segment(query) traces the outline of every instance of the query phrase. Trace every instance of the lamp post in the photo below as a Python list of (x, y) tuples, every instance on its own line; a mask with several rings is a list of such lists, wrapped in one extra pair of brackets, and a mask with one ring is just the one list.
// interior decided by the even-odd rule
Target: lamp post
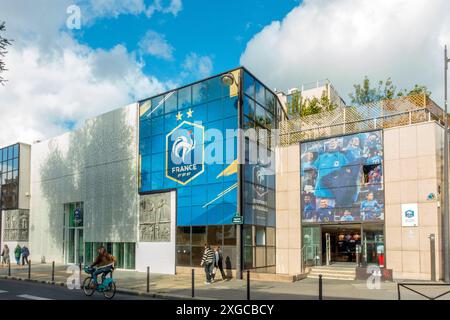
[[(237, 215), (242, 215), (242, 201), (241, 197), (242, 189), (241, 185), (242, 169), (241, 158), (243, 154), (242, 146), (245, 141), (241, 141), (241, 137), (240, 130), (242, 127), (242, 118), (241, 114), (242, 108), (240, 80), (237, 80), (233, 73), (230, 72), (225, 74), (221, 78), (222, 84), (229, 87), (235, 83), (237, 87), (238, 97), (238, 126), (239, 130), (238, 139), (238, 151), (237, 159), (238, 157), (237, 184)], [(236, 224), (236, 279), (242, 280), (242, 228), (241, 224)]]
[(444, 159), (443, 164), (444, 168), (443, 197), (444, 214), (443, 219), (443, 230), (444, 252), (444, 278), (445, 282), (450, 282), (450, 272), (449, 249), (450, 251), (449, 242), (449, 198), (449, 186), (448, 181), (449, 177), (448, 164), (449, 166), (448, 151), (448, 116), (447, 85), (447, 80), (448, 64), (450, 60), (447, 55), (447, 46), (445, 46), (444, 53), (444, 150), (443, 155)]

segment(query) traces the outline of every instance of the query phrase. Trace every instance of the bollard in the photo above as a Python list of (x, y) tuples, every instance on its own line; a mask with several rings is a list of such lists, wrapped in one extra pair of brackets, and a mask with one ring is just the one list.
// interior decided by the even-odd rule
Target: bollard
[(150, 269), (148, 265), (147, 267), (147, 293), (149, 293), (150, 285)]
[(194, 281), (195, 277), (195, 270), (193, 269), (192, 268), (191, 279), (192, 277), (191, 282), (191, 291), (192, 299), (195, 295)]
[(79, 266), (79, 283), (81, 286), (82, 280), (82, 271), (81, 273), (82, 269), (82, 265), (80, 261)]
[(247, 270), (247, 300), (250, 300), (250, 270)]
[(31, 279), (31, 260), (29, 260), (28, 263), (28, 279)]
[(320, 273), (319, 278), (319, 300), (322, 300), (323, 299), (322, 294), (322, 276)]
[(52, 274), (51, 281), (54, 282), (55, 278), (55, 263), (53, 260), (52, 265)]
[(8, 276), (11, 276), (11, 269), (10, 264), (10, 260), (8, 260)]

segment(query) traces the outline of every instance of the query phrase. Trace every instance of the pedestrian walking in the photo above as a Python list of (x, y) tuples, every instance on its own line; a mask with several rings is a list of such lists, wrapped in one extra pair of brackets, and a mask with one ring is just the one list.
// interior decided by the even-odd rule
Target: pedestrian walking
[(17, 265), (20, 265), (20, 261), (22, 249), (18, 243), (14, 251), (14, 254)]
[(30, 254), (29, 249), (25, 246), (23, 246), (21, 251), (22, 259), (22, 265), (25, 265), (25, 261), (28, 265), (29, 263), (29, 262), (28, 258)]
[(3, 250), (1, 254), (2, 258), (2, 268), (4, 263), (5, 264), (8, 265), (9, 263), (9, 254), (10, 254), (8, 245), (6, 243), (3, 248)]
[(219, 245), (218, 245), (214, 247), (214, 264), (213, 281), (218, 268), (218, 271), (219, 269), (222, 277), (222, 280), (227, 280), (227, 278), (223, 268), (223, 254)]
[(204, 249), (204, 251), (202, 259), (200, 265), (204, 267), (206, 279), (206, 284), (210, 284), (213, 282), (212, 275), (212, 270), (214, 266), (214, 252), (213, 252), (208, 244), (205, 244)]

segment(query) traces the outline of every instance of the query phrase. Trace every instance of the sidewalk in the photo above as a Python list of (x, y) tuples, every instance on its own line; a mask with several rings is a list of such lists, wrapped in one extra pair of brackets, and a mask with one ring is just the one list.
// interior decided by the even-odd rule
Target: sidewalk
[[(307, 279), (292, 283), (287, 282), (251, 281), (251, 300), (318, 300), (318, 279)], [(353, 281), (331, 280), (323, 279), (323, 299), (342, 299), (397, 300), (397, 282), (380, 282), (380, 289), (369, 289), (365, 281)], [(195, 299), (246, 300), (247, 289), (245, 280), (218, 281), (210, 285), (204, 284), (204, 275), (196, 273), (195, 278)], [(150, 274), (150, 294), (156, 297), (171, 299), (191, 299), (191, 275), (172, 275)], [(147, 273), (132, 271), (115, 270), (114, 277), (119, 291), (137, 294), (146, 294), (147, 282)], [(52, 264), (37, 264), (31, 266), (31, 279), (40, 282), (51, 282)], [(67, 265), (55, 265), (55, 284), (65, 285), (69, 276), (71, 276)], [(414, 289), (432, 296), (436, 296), (450, 289), (450, 286), (432, 287), (419, 286)], [(28, 280), (28, 267), (11, 265), (11, 277), (17, 279)], [(418, 294), (403, 288), (401, 290), (402, 300), (411, 299), (425, 299)], [(0, 268), (0, 278), (8, 278), (8, 267)], [(450, 300), (450, 294), (439, 299)], [(83, 271), (82, 280), (87, 276)], [(416, 283), (418, 281), (406, 281)]]

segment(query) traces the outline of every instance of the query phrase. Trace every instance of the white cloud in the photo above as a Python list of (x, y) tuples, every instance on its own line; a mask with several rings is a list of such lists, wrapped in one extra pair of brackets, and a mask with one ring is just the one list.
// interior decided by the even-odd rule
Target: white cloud
[(385, 79), (390, 76), (399, 87), (411, 87), (416, 83), (427, 85), (432, 92), (435, 100), (441, 104), (443, 93), (443, 43), (450, 44), (450, 2), (446, 0), (378, 0), (337, 0), (333, 1), (319, 0), (305, 0), (301, 5), (295, 8), (281, 21), (274, 21), (251, 39), (241, 57), (241, 64), (246, 66), (265, 82), (273, 87), (284, 89), (298, 86), (302, 83), (328, 78), (334, 83), (344, 98), (348, 100), (348, 93), (352, 91), (352, 84), (361, 82), (365, 74), (374, 81)]
[(158, 33), (150, 29), (145, 35), (139, 42), (139, 47), (143, 55), (144, 54), (148, 54), (167, 60), (173, 59), (173, 56), (172, 56), (174, 48), (167, 42), (164, 35)]
[(48, 138), (68, 130), (67, 124), (78, 124), (88, 118), (172, 88), (175, 84), (168, 81), (164, 83), (155, 77), (143, 74), (143, 62), (139, 60), (133, 52), (128, 52), (124, 45), (117, 45), (110, 50), (94, 49), (75, 40), (66, 30), (64, 26), (67, 17), (65, 0), (58, 1), (56, 6), (51, 6), (55, 1), (42, 1), (41, 5), (27, 6), (25, 1), (18, 0), (2, 5), (2, 18), (7, 21), (8, 35), (15, 40), (6, 57), (6, 63), (9, 70), (4, 76), (9, 80), (5, 86), (0, 86), (0, 111), (2, 122), (0, 129), (0, 146), (20, 141), (30, 143), (35, 140)]
[(200, 56), (197, 54), (192, 52), (187, 55), (182, 66), (184, 70), (182, 74), (183, 77), (193, 76), (193, 77), (198, 79), (210, 76), (213, 69), (213, 62), (211, 56)]
[(112, 17), (116, 18), (122, 14), (131, 14), (135, 15), (143, 13), (146, 11), (146, 6), (144, 0), (80, 0), (77, 2), (81, 5), (84, 10), (82, 11), (84, 16), (83, 17), (85, 21), (89, 21), (96, 18), (101, 17)]
[[(153, 4), (148, 6), (146, 13), (147, 16), (150, 17), (157, 11), (175, 16), (183, 9), (182, 0), (169, 0), (165, 1), (161, 0), (154, 0)], [(168, 4), (165, 2), (169, 2)]]

